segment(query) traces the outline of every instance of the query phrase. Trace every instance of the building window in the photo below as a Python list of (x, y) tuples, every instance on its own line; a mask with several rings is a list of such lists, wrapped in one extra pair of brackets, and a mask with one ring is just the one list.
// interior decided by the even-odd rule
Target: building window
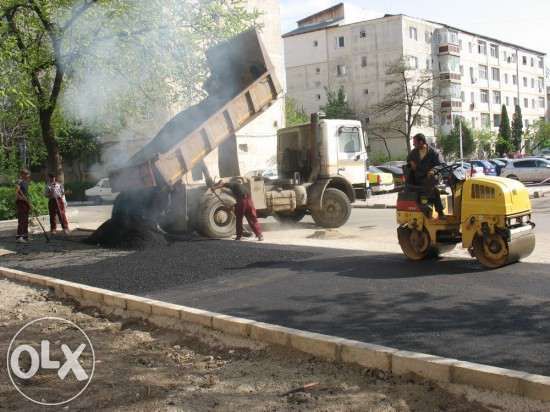
[(346, 41), (344, 37), (345, 36), (339, 36), (337, 37), (336, 38), (336, 48), (339, 49), (340, 49), (346, 45)]
[(514, 107), (519, 105), (519, 99), (516, 97), (513, 98), (514, 103)]
[(529, 128), (529, 120), (527, 119), (526, 118), (524, 124), (525, 122), (525, 127), (526, 129)]
[(499, 49), (498, 45), (492, 44), (490, 44), (490, 53), (491, 57), (496, 58), (500, 57), (499, 56)]
[(475, 92), (471, 92), (471, 97), (470, 95), (471, 99), (471, 103), (474, 104), (475, 102)]
[(501, 103), (501, 92), (499, 91), (493, 91), (493, 103), (496, 104), (500, 105)]
[(337, 76), (345, 76), (346, 74), (346, 66), (344, 65), (337, 65)]
[(425, 41), (427, 44), (431, 44), (432, 40), (432, 36), (433, 36), (432, 32), (429, 31), (425, 31)]
[(531, 78), (531, 88), (535, 88), (535, 79), (533, 78)]
[(501, 115), (499, 114), (494, 114), (493, 117), (493, 123), (494, 127), (499, 127), (501, 122)]
[(321, 86), (321, 82), (319, 81), (315, 81), (315, 87), (319, 88)]
[(531, 101), (531, 105), (532, 109), (535, 109), (536, 105), (535, 106), (535, 101), (534, 97)]
[(369, 89), (364, 89), (364, 91), (363, 91), (365, 95), (368, 95), (369, 93)]
[(527, 77), (523, 77), (523, 85), (524, 87), (528, 87), (528, 81)]
[(486, 55), (487, 53), (487, 44), (485, 41), (479, 40), (478, 41), (478, 53), (481, 54)]
[(366, 56), (362, 56), (361, 59), (361, 67), (363, 67), (363, 68), (367, 66), (367, 58)]
[(408, 59), (408, 64), (410, 69), (417, 69), (418, 67), (418, 58), (415, 56), (409, 56)]
[(526, 56), (522, 56), (522, 61), (523, 65), (527, 65), (527, 58)]
[(473, 53), (473, 46), (472, 42), (469, 42), (468, 45), (469, 49), (469, 53)]
[(317, 100), (321, 100), (321, 95), (319, 94), (317, 94), (316, 97)]
[(460, 73), (463, 77), (464, 73), (464, 66), (462, 65), (460, 65)]
[(321, 70), (318, 66), (316, 69), (316, 74), (320, 74), (321, 72)]
[(544, 89), (544, 79), (543, 77), (539, 77), (538, 80), (538, 89), (540, 93), (542, 93)]
[(418, 28), (410, 26), (412, 27), (409, 27), (409, 33), (410, 39), (415, 40), (417, 40), (417, 29)]
[(511, 105), (510, 104), (510, 100), (509, 96), (507, 96), (505, 97), (506, 105), (507, 106)]
[(464, 91), (461, 91), (460, 96), (461, 96), (461, 100), (464, 104), (465, 102), (465, 95)]
[(461, 40), (459, 40), (459, 50), (462, 51), (463, 47), (463, 41)]
[(537, 98), (539, 99), (539, 108), (545, 108), (545, 99), (546, 98), (542, 97)]
[(481, 113), (480, 118), (481, 116), (481, 127), (486, 128), (490, 128), (491, 124), (490, 123), (490, 115), (487, 113)]
[(506, 74), (505, 72), (504, 77), (505, 84), (509, 84), (508, 83), (509, 78), (507, 72)]
[(483, 65), (479, 65), (479, 78), (482, 79), (487, 80), (488, 76), (488, 70), (487, 66)]
[(431, 58), (426, 58), (426, 70), (430, 70), (431, 68)]
[(531, 67), (534, 67), (534, 59), (532, 56), (530, 59), (530, 63)]
[(524, 98), (524, 108), (528, 108), (529, 107), (529, 103), (528, 98)]
[(544, 59), (541, 57), (539, 57), (538, 60), (538, 64), (539, 68), (543, 69), (544, 67)]
[(318, 47), (318, 42), (319, 41), (315, 40), (313, 42), (313, 47)]
[(512, 81), (513, 85), (517, 85), (518, 81), (516, 80), (518, 80), (517, 75), (513, 74), (515, 75), (512, 75)]
[(433, 117), (432, 115), (428, 115), (428, 127), (433, 127)]
[(489, 103), (489, 94), (488, 90), (481, 89), (480, 92), (480, 102), (483, 103)]
[(359, 33), (359, 37), (362, 38), (366, 38), (367, 36), (366, 31), (365, 29), (361, 29)]
[(498, 68), (493, 67), (492, 69), (491, 67), (492, 75), (492, 80), (495, 81), (500, 81), (500, 69)]

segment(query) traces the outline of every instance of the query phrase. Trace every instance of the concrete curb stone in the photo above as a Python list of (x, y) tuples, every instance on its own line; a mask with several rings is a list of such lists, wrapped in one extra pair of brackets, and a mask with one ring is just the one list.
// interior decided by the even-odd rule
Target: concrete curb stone
[(426, 354), (407, 351), (315, 333), (308, 332), (173, 304), (74, 283), (53, 278), (0, 267), (0, 276), (29, 284), (52, 288), (59, 297), (69, 296), (81, 304), (92, 306), (106, 313), (112, 313), (125, 317), (137, 317), (148, 321), (161, 327), (180, 329), (184, 322), (202, 326), (232, 335), (249, 338), (266, 343), (284, 346), (331, 361), (355, 364), (368, 368), (389, 371), (396, 375), (414, 374), (431, 381), (461, 384), (523, 396), (537, 400), (550, 401), (550, 377), (467, 362)]

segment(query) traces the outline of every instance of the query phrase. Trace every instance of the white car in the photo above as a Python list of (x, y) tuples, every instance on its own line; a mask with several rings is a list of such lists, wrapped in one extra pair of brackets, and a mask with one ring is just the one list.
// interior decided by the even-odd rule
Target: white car
[(524, 182), (541, 182), (550, 178), (550, 161), (542, 158), (529, 158), (527, 159), (508, 160), (507, 165), (501, 171), (500, 176), (515, 179)]
[(108, 178), (104, 178), (99, 180), (95, 186), (86, 190), (85, 191), (86, 199), (94, 201), (97, 203), (101, 203), (105, 201), (110, 202), (114, 201), (119, 193), (112, 193), (110, 183)]

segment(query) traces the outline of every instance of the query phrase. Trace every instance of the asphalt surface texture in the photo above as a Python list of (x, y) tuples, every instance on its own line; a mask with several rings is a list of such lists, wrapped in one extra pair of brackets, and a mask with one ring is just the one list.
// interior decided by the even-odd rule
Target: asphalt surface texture
[[(79, 243), (77, 237), (68, 241), (57, 238), (48, 244), (36, 238), (30, 246), (15, 247), (12, 233), (1, 232), (0, 248), (14, 250), (19, 253), (0, 257), (1, 265), (113, 290), (305, 330), (344, 337), (393, 347), (546, 375), (550, 374), (550, 267), (548, 263), (529, 260), (495, 270), (485, 270), (472, 259), (451, 257), (421, 262), (410, 262), (400, 253), (299, 246), (277, 245), (267, 243), (206, 240), (196, 237), (174, 242), (166, 247), (135, 251), (117, 251), (93, 248)], [(385, 231), (390, 237), (395, 233), (394, 210), (354, 210), (349, 224)], [(550, 231), (550, 199), (533, 200), (538, 237), (545, 239)]]

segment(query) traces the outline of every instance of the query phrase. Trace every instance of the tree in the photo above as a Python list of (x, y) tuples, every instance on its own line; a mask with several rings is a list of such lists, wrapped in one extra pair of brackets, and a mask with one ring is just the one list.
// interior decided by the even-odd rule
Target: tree
[(544, 120), (540, 120), (534, 124), (531, 132), (529, 136), (529, 150), (533, 155), (539, 152), (543, 149), (550, 147), (550, 123)]
[(405, 139), (407, 151), (411, 151), (411, 132), (414, 125), (421, 124), (425, 113), (433, 114), (433, 100), (439, 96), (438, 88), (434, 88), (434, 77), (431, 71), (419, 71), (414, 68), (403, 58), (387, 66), (386, 75), (386, 87), (388, 91), (381, 102), (371, 107), (370, 126), (371, 132), (380, 135), (384, 135), (388, 133), (397, 133)]
[(512, 125), (512, 143), (514, 151), (520, 151), (521, 149), (523, 133), (523, 122), (521, 109), (519, 105), (515, 105), (515, 111), (513, 116)]
[(68, 161), (72, 163), (74, 169), (77, 173), (79, 182), (84, 180), (84, 172), (82, 168), (83, 163), (94, 163), (98, 161), (100, 153), (100, 149), (96, 135), (92, 133), (80, 124), (69, 122), (59, 128), (58, 141), (60, 152), (63, 157), (64, 161)]
[(474, 131), (474, 140), (476, 145), (477, 157), (480, 158), (487, 158), (491, 156), (492, 152), (493, 143), (496, 140), (498, 147), (498, 138), (495, 139), (495, 133), (488, 129), (483, 129)]
[(509, 152), (513, 149), (514, 145), (512, 141), (512, 137), (509, 119), (506, 106), (502, 104), (501, 117), (501, 122), (499, 126), (499, 130), (497, 140), (496, 148), (496, 152), (501, 156)]
[(446, 135), (440, 135), (438, 141), (440, 147), (444, 155), (451, 158), (460, 158), (460, 124), (462, 124), (462, 130), (463, 154), (465, 158), (469, 156), (475, 151), (475, 143), (472, 131), (468, 126), (464, 119), (456, 118), (454, 126), (450, 133)]
[(286, 96), (285, 103), (285, 108), (286, 126), (292, 126), (309, 122), (309, 117), (305, 112), (303, 108), (298, 108), (296, 100)]
[(0, 90), (7, 89), (16, 100), (18, 106), (31, 106), (47, 153), (48, 168), (63, 180), (62, 159), (59, 146), (57, 126), (54, 121), (61, 104), (68, 98), (65, 108), (70, 108), (75, 116), (84, 115), (89, 122), (120, 117), (126, 112), (135, 112), (161, 104), (166, 107), (176, 102), (189, 104), (201, 97), (200, 84), (208, 75), (203, 51), (211, 45), (239, 32), (253, 24), (257, 14), (247, 12), (241, 2), (228, 2), (224, 0), (151, 0), (144, 2), (127, 2), (96, 0), (0, 0)]
[(355, 119), (356, 116), (349, 104), (343, 87), (340, 87), (336, 92), (325, 88), (327, 95), (327, 104), (321, 107), (321, 109), (325, 114), (327, 118), (332, 119)]

